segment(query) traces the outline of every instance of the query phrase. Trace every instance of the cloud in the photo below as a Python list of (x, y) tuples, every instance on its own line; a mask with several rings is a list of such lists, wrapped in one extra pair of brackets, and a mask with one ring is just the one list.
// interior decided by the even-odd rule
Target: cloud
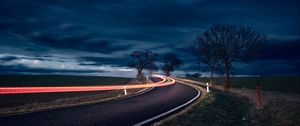
[[(234, 0), (229, 1), (217, 0), (166, 0), (162, 1), (154, 0), (146, 0), (142, 1), (138, 0), (123, 1), (111, 0), (92, 1), (76, 0), (57, 0), (51, 1), (32, 0), (28, 1), (0, 1), (0, 54), (21, 55), (25, 55), (22, 57), (7, 57), (0, 59), (2, 63), (6, 62), (19, 64), (23, 65), (29, 69), (36, 69), (36, 67), (33, 67), (29, 64), (39, 60), (40, 64), (46, 63), (45, 67), (37, 69), (46, 69), (46, 67), (60, 66), (62, 64), (69, 64), (86, 69), (93, 68), (99, 66), (110, 66), (106, 68), (113, 71), (120, 69), (127, 65), (127, 57), (130, 52), (134, 50), (138, 50), (149, 49), (160, 54), (170, 52), (174, 52), (187, 63), (179, 70), (194, 70), (195, 59), (190, 53), (190, 45), (197, 35), (199, 35), (213, 24), (222, 23), (234, 23), (252, 27), (262, 33), (265, 33), (270, 36), (266, 50), (259, 60), (290, 60), (295, 61), (299, 59), (299, 40), (300, 32), (299, 27), (300, 17), (298, 12), (300, 11), (299, 1), (293, 0), (287, 2), (283, 0), (276, 0), (271, 2), (266, 0), (257, 1), (249, 0), (244, 1)], [(289, 69), (286, 67), (287, 62), (282, 62), (282, 68)], [(7, 67), (11, 69), (22, 69), (22, 67)], [(21, 60), (28, 61), (28, 64), (20, 63)]]
[(111, 58), (95, 57), (80, 57), (79, 60), (84, 62), (81, 63), (81, 65), (102, 65), (109, 64), (115, 66), (127, 66), (129, 59), (128, 57), (121, 57)]
[(95, 73), (94, 72), (100, 73), (104, 71), (96, 70), (80, 70), (62, 69), (56, 69), (38, 68), (30, 68), (23, 65), (9, 65), (11, 66), (4, 65), (0, 65), (0, 74), (49, 74), (54, 73), (58, 74), (62, 73), (75, 74)]
[(99, 39), (98, 38), (94, 38), (87, 36), (74, 36), (56, 37), (52, 35), (47, 34), (43, 35), (33, 36), (32, 38), (36, 43), (49, 47), (59, 49), (71, 49), (84, 51), (89, 52), (108, 53), (125, 50), (131, 49), (132, 46), (127, 44), (124, 44), (122, 45), (112, 41)]
[(300, 73), (300, 66), (296, 64), (300, 62), (300, 60), (299, 59), (295, 60), (282, 60), (278, 59), (276, 60), (268, 59), (265, 59), (261, 60), (257, 60), (250, 64), (251, 65), (240, 62), (236, 62), (233, 64), (232, 73), (234, 75), (256, 75), (256, 74), (264, 76), (272, 76), (293, 75), (299, 75)]
[(17, 57), (13, 56), (6, 56), (4, 57), (0, 57), (0, 62), (5, 62), (3, 61), (8, 62), (18, 59)]
[(76, 60), (78, 59), (68, 58), (61, 59), (54, 57), (43, 57), (45, 58), (37, 57), (33, 57), (21, 55), (10, 55), (2, 54), (0, 56), (1, 70), (2, 74), (7, 72), (10, 73), (25, 73), (23, 72), (32, 73), (61, 73), (65, 72), (70, 73), (79, 73), (110, 72), (123, 72), (125, 71), (130, 72), (133, 70), (126, 67), (107, 65), (109, 64), (95, 65), (81, 65), (82, 61)]
[(258, 57), (261, 59), (276, 59), (287, 60), (291, 60), (300, 59), (300, 52), (299, 47), (300, 49), (300, 39), (294, 39), (290, 40), (290, 39), (288, 40), (271, 40), (267, 42), (264, 50), (261, 56)]

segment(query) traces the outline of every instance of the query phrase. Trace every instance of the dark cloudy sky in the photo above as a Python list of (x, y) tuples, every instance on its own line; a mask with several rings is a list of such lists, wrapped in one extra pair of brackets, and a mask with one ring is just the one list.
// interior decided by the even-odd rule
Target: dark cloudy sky
[[(187, 72), (193, 72), (196, 70), (202, 70), (204, 75), (206, 71), (194, 63), (196, 59), (189, 53), (189, 47), (196, 36), (200, 34), (212, 25), (221, 23), (238, 24), (245, 26), (249, 26), (263, 33), (267, 34), (268, 39), (266, 51), (256, 63), (264, 64), (265, 74), (272, 75), (291, 75), (300, 74), (300, 40), (300, 0), (294, 0), (178, 0), (83, 0), (0, 0), (0, 74), (66, 74), (89, 75), (116, 76), (135, 76), (133, 70), (126, 67), (128, 61), (129, 53), (134, 50), (139, 50), (148, 49), (161, 54), (168, 52), (174, 52), (180, 56), (185, 63), (180, 70), (176, 71), (178, 75)], [(237, 61), (234, 65), (233, 74), (238, 75), (246, 75), (253, 74), (246, 65)]]

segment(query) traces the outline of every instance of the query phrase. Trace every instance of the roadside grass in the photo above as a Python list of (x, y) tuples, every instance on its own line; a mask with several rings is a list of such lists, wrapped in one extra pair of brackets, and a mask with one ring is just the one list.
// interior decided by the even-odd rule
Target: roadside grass
[(217, 91), (214, 92), (209, 94), (209, 96), (199, 103), (194, 106), (189, 110), (184, 113), (177, 116), (171, 119), (163, 121), (155, 125), (168, 126), (192, 126), (207, 125), (211, 126), (211, 125), (234, 126), (241, 126), (249, 124), (248, 115), (248, 107), (250, 106), (245, 98), (237, 96), (232, 94), (224, 93)]
[[(262, 77), (260, 78), (261, 88), (264, 91), (273, 91), (289, 93), (296, 93), (300, 94), (300, 76), (277, 76), (273, 77)], [(256, 87), (256, 78), (254, 77), (232, 77), (231, 82), (231, 86), (237, 88), (242, 88), (255, 89)], [(217, 77), (214, 79), (214, 83), (218, 85), (220, 85), (224, 83), (224, 78), (222, 77)], [(187, 78), (190, 79), (195, 80), (203, 82), (208, 82), (208, 78)]]
[(236, 89), (238, 88), (225, 91), (217, 91), (215, 90), (211, 93), (204, 99), (183, 113), (171, 118), (163, 120), (155, 124), (157, 126), (197, 126), (201, 125), (218, 126), (300, 126), (300, 95), (294, 94), (290, 94), (275, 92), (263, 92), (263, 103), (261, 108), (257, 109), (255, 105), (255, 90), (247, 89)]
[(262, 107), (258, 110), (255, 105), (256, 103), (256, 91), (252, 89), (247, 89), (233, 88), (228, 90), (228, 92), (232, 93), (239, 96), (245, 97), (249, 100), (247, 101), (252, 104), (252, 108), (251, 106), (249, 110), (250, 112), (250, 117), (251, 125), (260, 126), (299, 126), (300, 124), (300, 94), (287, 93), (275, 92), (265, 91), (261, 92), (262, 102)]
[(160, 125), (184, 126), (186, 125), (190, 126), (205, 125), (213, 125), (230, 126), (234, 125), (247, 126), (300, 126), (300, 94), (293, 92), (285, 93), (278, 89), (275, 91), (261, 91), (262, 106), (258, 109), (256, 106), (256, 90), (249, 88), (236, 88), (234, 85), (232, 88), (225, 90), (219, 86), (214, 86), (212, 89), (213, 92), (208, 94), (207, 98), (203, 100), (198, 102), (197, 104), (181, 114), (161, 121), (155, 124)]
[[(124, 92), (120, 90), (116, 91), (102, 91), (80, 92), (76, 92), (54, 93), (46, 93), (24, 94), (18, 94), (0, 95), (0, 115), (14, 114), (19, 113), (41, 110), (54, 108), (71, 106), (92, 103), (119, 97), (124, 96)], [(20, 76), (0, 75), (0, 87), (11, 86), (86, 86), (95, 85), (128, 84), (132, 78), (107, 77), (101, 77), (79, 76)], [(146, 89), (131, 89), (127, 91), (129, 95)]]

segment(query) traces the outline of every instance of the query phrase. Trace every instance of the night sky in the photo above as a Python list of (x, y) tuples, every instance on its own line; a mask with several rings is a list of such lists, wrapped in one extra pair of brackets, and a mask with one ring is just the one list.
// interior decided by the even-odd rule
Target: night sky
[[(134, 77), (135, 73), (134, 70), (126, 67), (131, 52), (135, 50), (143, 50), (147, 49), (162, 55), (169, 52), (175, 52), (185, 63), (180, 69), (175, 72), (176, 75), (182, 75), (186, 72), (191, 72), (202, 71), (202, 75), (206, 75), (208, 71), (202, 66), (196, 64), (196, 59), (190, 52), (191, 44), (197, 35), (201, 34), (212, 25), (226, 23), (252, 27), (262, 33), (266, 34), (268, 38), (267, 45), (263, 54), (255, 61), (259, 64), (264, 64), (264, 74), (269, 75), (300, 75), (300, 0), (202, 0), (129, 0), (125, 1), (117, 0), (55, 0), (51, 1), (45, 0), (0, 0), (0, 74), (59, 74), (82, 75), (117, 76), (127, 76)], [(235, 61), (232, 74), (237, 75), (252, 75), (253, 73), (245, 63)], [(160, 60), (157, 64), (161, 65)]]

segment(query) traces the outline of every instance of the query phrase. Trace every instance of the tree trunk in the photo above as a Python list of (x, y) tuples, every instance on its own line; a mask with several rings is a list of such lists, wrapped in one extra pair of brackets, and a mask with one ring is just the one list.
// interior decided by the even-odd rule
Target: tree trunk
[(226, 73), (226, 79), (225, 84), (225, 88), (230, 88), (230, 64), (229, 63), (225, 63)]
[(166, 71), (166, 76), (170, 76), (170, 71)]
[(138, 72), (136, 78), (137, 79), (139, 80), (141, 78), (141, 74), (142, 70), (138, 70)]
[(261, 107), (261, 89), (260, 82), (261, 81), (257, 80), (256, 89), (256, 103), (257, 109), (260, 109)]
[(215, 72), (211, 71), (210, 84), (211, 86), (213, 82), (213, 77), (214, 73)]

